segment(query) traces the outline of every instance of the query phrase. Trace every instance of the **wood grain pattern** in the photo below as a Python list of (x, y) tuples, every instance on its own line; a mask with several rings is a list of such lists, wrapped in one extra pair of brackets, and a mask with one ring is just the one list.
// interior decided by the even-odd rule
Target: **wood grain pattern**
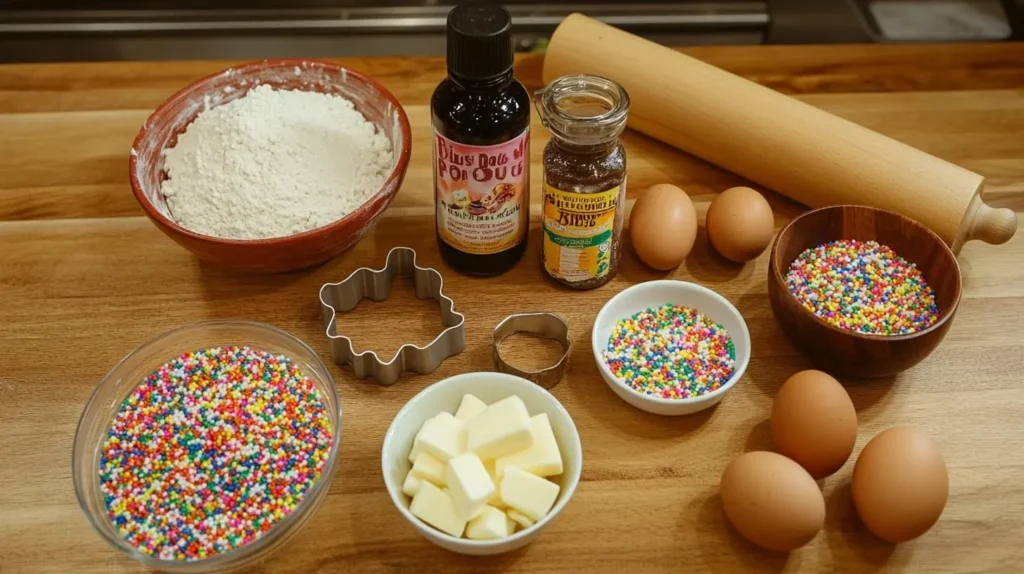
[[(950, 467), (950, 503), (935, 529), (913, 543), (893, 547), (868, 535), (853, 513), (848, 488), (854, 459), (822, 483), (827, 502), (826, 529), (806, 547), (787, 556), (759, 551), (726, 526), (717, 492), (718, 479), (729, 459), (746, 450), (771, 448), (768, 420), (772, 398), (782, 381), (810, 364), (786, 341), (768, 306), (768, 253), (742, 267), (724, 261), (709, 248), (703, 230), (686, 264), (667, 274), (651, 272), (635, 258), (626, 242), (620, 275), (595, 292), (571, 293), (543, 279), (536, 218), (527, 255), (512, 272), (495, 280), (470, 279), (443, 267), (434, 246), (427, 99), (443, 68), (436, 59), (345, 60), (379, 78), (404, 104), (413, 127), (413, 157), (405, 184), (374, 233), (338, 259), (304, 272), (264, 277), (233, 275), (200, 263), (154, 228), (132, 199), (126, 173), (130, 141), (152, 108), (181, 86), (224, 65), (214, 62), (0, 67), (0, 446), (0, 572), (139, 572), (137, 567), (93, 534), (75, 502), (70, 475), (71, 444), (78, 417), (94, 385), (117, 360), (151, 335), (199, 319), (237, 317), (269, 322), (294, 333), (327, 358), (316, 299), (319, 287), (363, 265), (379, 266), (390, 247), (407, 244), (445, 275), (446, 289), (467, 318), (467, 350), (428, 376), (409, 376), (389, 389), (353, 380), (348, 369), (332, 367), (345, 407), (341, 460), (326, 502), (308, 526), (257, 571), (262, 572), (681, 572), (1018, 572), (1022, 560), (1024, 437), (1024, 354), (1018, 326), (1024, 323), (1024, 233), (1002, 246), (967, 245), (959, 258), (964, 277), (961, 308), (942, 345), (926, 361), (894, 378), (847, 382), (862, 428), (853, 458), (872, 435), (896, 423), (922, 428), (939, 442)], [(582, 483), (564, 513), (529, 548), (494, 559), (461, 558), (432, 547), (404, 523), (385, 493), (379, 465), (382, 436), (400, 405), (433, 380), (462, 372), (492, 368), (490, 331), (507, 313), (550, 309), (569, 319), (573, 340), (587, 341), (593, 317), (607, 298), (632, 283), (666, 276), (700, 283), (721, 292), (746, 316), (755, 353), (743, 380), (717, 409), (672, 420), (630, 409), (603, 384), (585, 344), (574, 347), (566, 378), (554, 389), (581, 431), (585, 460)], [(957, 47), (897, 46), (709, 49), (696, 51), (775, 86), (803, 93), (801, 99), (987, 176), (989, 201), (1024, 212), (1024, 48), (1019, 43)], [(630, 156), (631, 198), (646, 185), (670, 180), (691, 192), (701, 220), (712, 195), (743, 180), (632, 132), (624, 139)], [(385, 303), (364, 302), (345, 318), (357, 346), (391, 352), (403, 341), (427, 341), (437, 333), (439, 312), (403, 285)], [(535, 368), (558, 351), (518, 338), (502, 348), (507, 358)], [(792, 202), (767, 193), (780, 226), (802, 211)], [(536, 123), (535, 154), (548, 137)], [(527, 79), (535, 59), (520, 64)]]
[[(820, 369), (840, 378), (865, 378), (892, 377), (921, 362), (939, 345), (953, 322), (962, 294), (962, 282), (955, 256), (934, 233), (915, 221), (898, 214), (861, 206), (837, 206), (812, 210), (795, 219), (779, 232), (771, 249), (767, 279), (769, 297), (774, 316), (788, 339)], [(793, 262), (806, 250), (840, 238), (876, 242), (887, 246), (918, 268), (935, 293), (935, 301), (941, 312), (939, 320), (929, 328), (913, 334), (886, 337), (868, 336), (834, 327), (810, 313), (788, 292), (785, 276)]]
[[(941, 91), (954, 90), (988, 90), (1014, 88), (1024, 84), (1024, 72), (1019, 64), (1024, 57), (1024, 43), (983, 44), (985, 43), (930, 45), (861, 45), (761, 46), (756, 49), (733, 46), (705, 46), (682, 48), (678, 50), (781, 92), (793, 94)], [(37, 112), (133, 109), (152, 109), (181, 86), (240, 62), (224, 61), (126, 62), (114, 66), (104, 63), (32, 64), (3, 66), (0, 70), (0, 109), (10, 112)], [(407, 57), (403, 58), (342, 58), (331, 60), (370, 75), (388, 85), (402, 102), (419, 101), (431, 92), (445, 73), (444, 61), (436, 58)], [(516, 75), (531, 89), (541, 87), (542, 55), (519, 55)]]

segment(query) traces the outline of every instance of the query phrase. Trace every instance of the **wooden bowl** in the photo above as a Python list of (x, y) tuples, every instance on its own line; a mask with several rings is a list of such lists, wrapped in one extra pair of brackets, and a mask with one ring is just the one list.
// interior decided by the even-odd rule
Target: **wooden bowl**
[[(772, 310), (782, 330), (792, 343), (820, 369), (838, 377), (869, 378), (892, 376), (915, 365), (929, 355), (943, 339), (953, 320), (961, 297), (961, 278), (958, 263), (953, 253), (937, 235), (921, 224), (900, 214), (863, 206), (833, 206), (809, 211), (794, 219), (778, 234), (771, 251), (768, 279), (769, 294)], [(915, 264), (934, 291), (941, 315), (932, 327), (910, 334), (888, 336), (862, 334), (832, 326), (802, 306), (787, 289), (785, 275), (793, 261), (805, 250), (827, 242), (841, 239), (872, 240), (888, 246), (909, 262)]]
[[(133, 145), (129, 165), (130, 182), (135, 197), (149, 218), (169, 237), (204, 260), (221, 267), (248, 272), (281, 272), (304, 268), (327, 261), (353, 245), (371, 230), (379, 217), (392, 201), (403, 181), (409, 162), (411, 147), (411, 131), (408, 117), (394, 95), (367, 76), (337, 65), (310, 60), (268, 60), (231, 68), (198, 81), (175, 94), (157, 108), (143, 125)], [(357, 210), (323, 227), (285, 237), (254, 240), (227, 239), (209, 236), (190, 231), (172, 220), (160, 188), (165, 178), (162, 150), (175, 144), (178, 137), (206, 106), (213, 107), (241, 97), (260, 83), (283, 89), (294, 89), (341, 95), (353, 102), (354, 106), (390, 140), (396, 164), (381, 189)]]

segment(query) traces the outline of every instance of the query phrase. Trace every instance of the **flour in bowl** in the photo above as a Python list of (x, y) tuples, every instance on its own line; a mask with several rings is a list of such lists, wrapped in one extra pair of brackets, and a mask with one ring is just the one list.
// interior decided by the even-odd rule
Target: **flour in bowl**
[(175, 146), (163, 150), (167, 178), (160, 186), (172, 218), (183, 227), (201, 234), (231, 239), (261, 239), (291, 235), (327, 225), (356, 210), (380, 190), (393, 168), (394, 158), (389, 140), (343, 97), (312, 92), (274, 89), (263, 84), (250, 91), (246, 96), (202, 112), (179, 137)]

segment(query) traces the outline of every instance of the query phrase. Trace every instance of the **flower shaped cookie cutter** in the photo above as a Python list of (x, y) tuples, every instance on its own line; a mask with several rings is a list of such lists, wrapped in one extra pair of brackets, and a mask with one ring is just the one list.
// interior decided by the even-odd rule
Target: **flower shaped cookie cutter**
[[(334, 362), (339, 365), (350, 364), (358, 379), (372, 378), (382, 385), (393, 385), (407, 371), (424, 374), (434, 371), (444, 360), (463, 351), (465, 347), (464, 315), (455, 311), (454, 301), (443, 294), (443, 278), (436, 269), (417, 266), (415, 250), (407, 247), (396, 247), (389, 251), (384, 269), (358, 268), (341, 282), (324, 284), (320, 290), (321, 316)], [(364, 297), (383, 302), (389, 296), (394, 278), (405, 275), (412, 277), (417, 298), (438, 300), (444, 329), (433, 341), (423, 347), (412, 344), (403, 344), (390, 361), (384, 361), (373, 351), (354, 352), (351, 339), (338, 332), (338, 313), (353, 310)]]

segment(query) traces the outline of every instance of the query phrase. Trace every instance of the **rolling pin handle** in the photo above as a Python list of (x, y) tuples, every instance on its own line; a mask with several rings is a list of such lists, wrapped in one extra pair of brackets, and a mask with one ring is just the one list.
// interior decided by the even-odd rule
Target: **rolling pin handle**
[(968, 240), (978, 239), (986, 243), (995, 245), (1002, 244), (1010, 240), (1018, 229), (1018, 221), (1016, 215), (1010, 208), (993, 208), (981, 202), (978, 207), (967, 235)]

